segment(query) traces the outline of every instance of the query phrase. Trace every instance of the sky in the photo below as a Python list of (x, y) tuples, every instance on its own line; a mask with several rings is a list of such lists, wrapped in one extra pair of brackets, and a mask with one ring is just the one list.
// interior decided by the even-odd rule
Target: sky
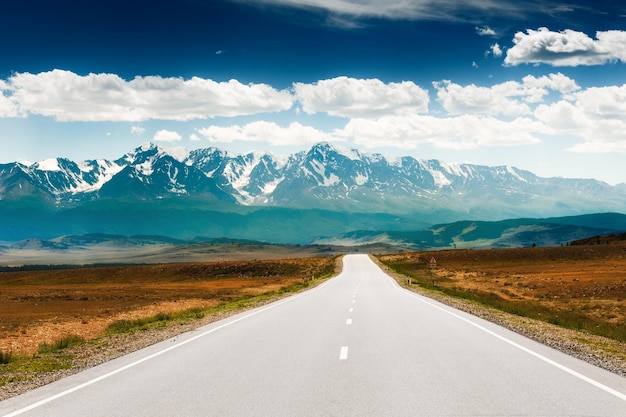
[(46, 158), (63, 157), (78, 161), (90, 159), (116, 159), (147, 141), (168, 148), (219, 148), (236, 154), (257, 150), (285, 156), (324, 141), (370, 153), (494, 166), (509, 165), (546, 177), (595, 178), (613, 185), (626, 182), (626, 10), (616, 1), (482, 0), (280, 0), (74, 1), (22, 0), (3, 5), (0, 15), (0, 163), (20, 162), (30, 164)]

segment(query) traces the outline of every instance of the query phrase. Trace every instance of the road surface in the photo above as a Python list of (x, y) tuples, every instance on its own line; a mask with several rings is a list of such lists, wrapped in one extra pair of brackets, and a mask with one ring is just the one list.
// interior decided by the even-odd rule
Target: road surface
[(266, 306), (240, 314), (0, 403), (0, 416), (151, 416), (360, 416), (626, 416), (626, 379), (550, 349), (497, 326), (402, 289), (365, 255), (351, 255), (344, 258), (344, 269), (341, 274), (314, 289)]

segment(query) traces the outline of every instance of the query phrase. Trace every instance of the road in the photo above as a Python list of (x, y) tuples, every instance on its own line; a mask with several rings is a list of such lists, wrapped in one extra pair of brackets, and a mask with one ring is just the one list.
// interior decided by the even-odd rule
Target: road
[(626, 416), (626, 379), (550, 349), (497, 326), (402, 289), (365, 255), (351, 255), (344, 258), (344, 270), (340, 275), (311, 290), (263, 307), (243, 313), (115, 360), (1, 403), (0, 416), (221, 416), (376, 416)]

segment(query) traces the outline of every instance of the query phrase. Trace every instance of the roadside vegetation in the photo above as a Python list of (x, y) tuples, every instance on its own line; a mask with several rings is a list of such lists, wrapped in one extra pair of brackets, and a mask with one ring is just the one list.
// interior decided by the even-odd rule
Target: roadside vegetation
[[(83, 366), (85, 351), (91, 352), (109, 349), (117, 350), (119, 340), (131, 340), (147, 333), (172, 330), (177, 331), (212, 321), (243, 310), (255, 307), (317, 284), (335, 274), (338, 261), (337, 257), (319, 257), (260, 261), (230, 261), (206, 263), (120, 266), (0, 272), (0, 401), (20, 391), (19, 387), (9, 391), (4, 388), (30, 381), (54, 378)], [(25, 343), (35, 340), (36, 345), (32, 346)]]
[(621, 342), (626, 342), (626, 245), (620, 243), (606, 245), (507, 249), (432, 251), (378, 256), (379, 261), (403, 277), (398, 281), (424, 290), (466, 300), (516, 315), (539, 320), (566, 328), (609, 338)]

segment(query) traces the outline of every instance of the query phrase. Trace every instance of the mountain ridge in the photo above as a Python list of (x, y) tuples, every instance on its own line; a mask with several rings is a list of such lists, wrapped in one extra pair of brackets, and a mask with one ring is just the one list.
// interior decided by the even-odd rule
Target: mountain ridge
[(592, 179), (542, 178), (528, 171), (509, 166), (458, 164), (408, 157), (388, 158), (380, 154), (363, 152), (323, 142), (286, 157), (277, 157), (268, 152), (235, 154), (213, 147), (188, 151), (145, 143), (115, 160), (91, 160), (75, 162), (65, 158), (47, 159), (28, 166), (17, 162), (0, 165), (0, 241), (50, 237), (72, 234), (96, 233), (169, 235), (174, 238), (185, 238), (203, 233), (211, 237), (241, 238), (282, 243), (307, 243), (332, 236), (358, 231), (411, 231), (434, 225), (466, 220), (491, 221), (520, 218), (546, 218), (610, 212), (626, 213), (626, 184), (615, 186)]
[[(614, 186), (592, 179), (542, 178), (528, 171), (509, 166), (492, 166), (449, 163), (437, 160), (423, 160), (410, 157), (387, 158), (380, 154), (370, 154), (321, 142), (304, 151), (278, 158), (268, 152), (252, 152), (234, 155), (214, 147), (185, 151), (176, 148), (168, 149), (147, 142), (114, 161), (94, 160), (75, 162), (65, 158), (48, 159), (28, 166), (18, 163), (0, 164), (0, 198), (5, 199), (21, 194), (15, 190), (26, 185), (62, 205), (73, 202), (126, 195), (132, 197), (133, 191), (141, 198), (161, 198), (183, 194), (210, 197), (243, 205), (300, 206), (313, 205), (319, 208), (327, 208), (330, 201), (345, 201), (341, 208), (356, 204), (370, 212), (380, 208), (380, 199), (389, 198), (410, 207), (426, 203), (436, 197), (446, 203), (463, 201), (473, 208), (481, 206), (474, 200), (489, 197), (494, 200), (531, 206), (532, 200), (540, 197), (545, 204), (553, 192), (566, 204), (575, 209), (572, 196), (567, 199), (561, 198), (565, 190), (576, 193), (584, 200), (588, 194), (614, 205), (617, 200), (610, 195), (617, 194), (620, 209), (625, 207), (626, 185)], [(11, 172), (21, 171), (22, 177), (11, 182)], [(395, 210), (391, 203), (384, 211)], [(588, 207), (589, 212), (599, 211)]]

